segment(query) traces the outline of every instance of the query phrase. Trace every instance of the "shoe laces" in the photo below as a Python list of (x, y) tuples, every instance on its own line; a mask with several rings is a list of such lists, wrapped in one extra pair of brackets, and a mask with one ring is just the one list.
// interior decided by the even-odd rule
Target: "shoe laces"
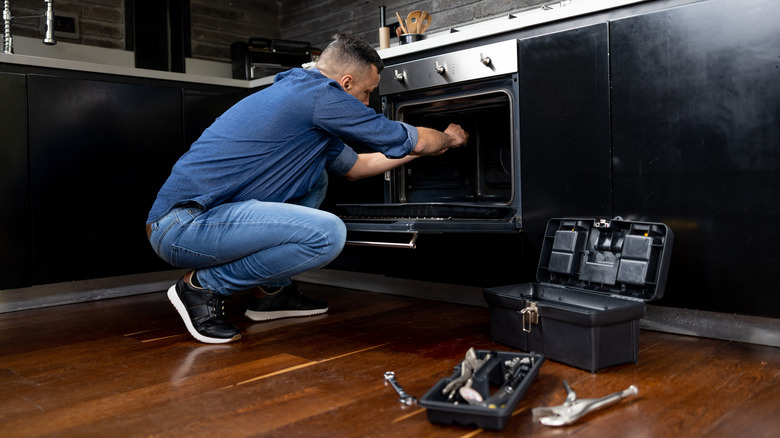
[(224, 318), (226, 315), (225, 307), (225, 303), (223, 299), (219, 298), (215, 293), (209, 301), (209, 304), (213, 311), (215, 318)]

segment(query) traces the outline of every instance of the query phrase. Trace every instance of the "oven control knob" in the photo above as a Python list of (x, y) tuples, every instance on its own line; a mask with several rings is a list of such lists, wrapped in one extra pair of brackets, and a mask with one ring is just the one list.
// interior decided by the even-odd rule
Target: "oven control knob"
[(394, 76), (393, 76), (395, 80), (399, 81), (397, 82), (402, 82), (405, 80), (405, 76), (403, 73), (399, 73), (398, 70), (395, 70)]
[(435, 69), (438, 74), (443, 75), (446, 73), (446, 64), (442, 64), (441, 66), (437, 60), (436, 64)]
[(490, 57), (486, 56), (482, 53), (480, 53), (480, 59), (483, 65), (488, 66), (492, 65), (492, 61)]

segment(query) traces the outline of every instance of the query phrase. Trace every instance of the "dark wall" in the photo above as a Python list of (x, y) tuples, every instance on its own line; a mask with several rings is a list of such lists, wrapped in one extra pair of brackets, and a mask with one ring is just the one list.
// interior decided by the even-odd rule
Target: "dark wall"
[[(374, 45), (378, 45), (378, 31), (380, 20), (379, 5), (386, 5), (386, 24), (397, 24), (396, 12), (404, 19), (411, 11), (422, 10), (429, 12), (432, 16), (432, 22), (426, 33), (448, 31), (452, 28), (475, 23), (524, 10), (537, 8), (541, 5), (557, 3), (555, 1), (541, 0), (498, 1), (486, 0), (470, 0), (451, 2), (427, 0), (423, 1), (391, 0), (379, 2), (370, 2), (350, 0), (329, 0), (325, 1), (294, 0), (283, 2), (280, 12), (280, 30), (282, 38), (287, 39), (309, 41), (316, 47), (324, 48), (330, 40), (332, 35), (338, 32), (348, 32), (359, 36)], [(392, 45), (397, 44), (397, 39), (392, 35)]]
[[(60, 42), (115, 49), (125, 49), (125, 13), (124, 2), (133, 0), (55, 0), (53, 4), (55, 15), (74, 19), (73, 23), (75, 32), (55, 32), (55, 39)], [(13, 21), (12, 28), (12, 35), (24, 36), (37, 39), (42, 37), (41, 17), (33, 18), (20, 18)], [(10, 8), (14, 17), (42, 15), (46, 8), (46, 3), (40, 0), (10, 0)]]
[[(434, 18), (428, 33), (482, 21), (505, 14), (556, 2), (551, 0), (529, 0), (507, 1), (471, 0), (454, 2), (393, 0), (382, 2), (370, 2), (351, 0), (177, 0), (171, 4), (182, 4), (189, 9), (189, 45), (192, 58), (230, 62), (230, 45), (237, 41), (246, 41), (252, 37), (307, 41), (323, 49), (335, 32), (355, 33), (378, 46), (379, 4), (387, 5), (387, 23), (396, 23), (395, 11), (404, 17), (413, 10), (427, 10)], [(133, 20), (134, 6), (167, 8), (167, 1), (151, 0), (57, 0), (54, 4), (55, 12), (77, 18), (79, 34), (58, 34), (57, 39), (64, 42), (117, 49), (133, 50), (136, 34), (156, 34), (160, 29), (153, 29), (150, 20)], [(41, 36), (40, 19), (19, 19), (14, 22), (13, 34), (37, 39)], [(39, 15), (45, 6), (41, 0), (13, 0), (10, 5), (15, 16)], [(158, 41), (165, 46), (167, 28), (163, 30), (163, 38)], [(167, 22), (166, 17), (159, 17), (164, 28)]]

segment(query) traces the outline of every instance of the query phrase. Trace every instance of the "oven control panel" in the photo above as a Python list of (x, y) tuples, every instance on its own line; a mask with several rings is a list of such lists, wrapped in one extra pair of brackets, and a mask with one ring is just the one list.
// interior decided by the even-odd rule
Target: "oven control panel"
[(379, 87), (379, 95), (385, 95), (428, 88), (493, 77), (508, 74), (512, 74), (518, 71), (518, 42), (514, 39), (501, 42), (443, 54), (399, 64), (387, 66), (381, 75)]

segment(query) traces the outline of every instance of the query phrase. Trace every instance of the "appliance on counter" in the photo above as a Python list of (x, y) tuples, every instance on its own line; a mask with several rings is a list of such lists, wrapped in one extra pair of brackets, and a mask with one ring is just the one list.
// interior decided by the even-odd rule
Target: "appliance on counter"
[(272, 75), (295, 67), (299, 67), (308, 62), (317, 61), (322, 50), (316, 48), (312, 48), (309, 42), (260, 38), (251, 38), (246, 42), (236, 42), (231, 45), (231, 54), (233, 78), (249, 80)]

